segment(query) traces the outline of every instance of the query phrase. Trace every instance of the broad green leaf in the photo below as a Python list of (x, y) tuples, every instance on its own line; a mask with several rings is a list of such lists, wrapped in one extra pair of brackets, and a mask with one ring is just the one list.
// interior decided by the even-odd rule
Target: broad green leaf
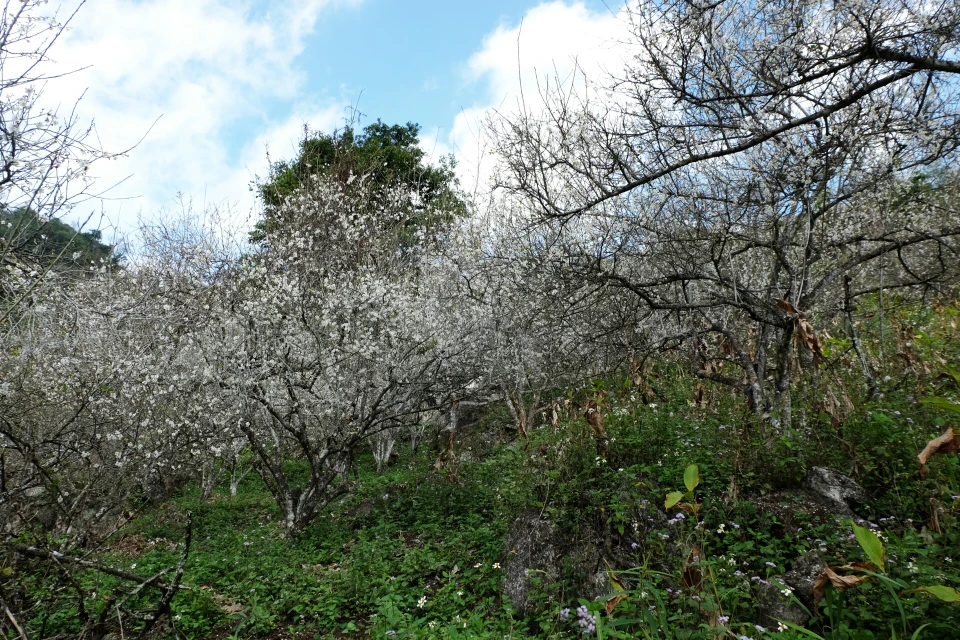
[(684, 494), (681, 492), (672, 492), (667, 494), (665, 502), (665, 508), (669, 509), (676, 505), (683, 498)]
[(885, 572), (885, 551), (882, 543), (878, 536), (871, 530), (857, 525), (853, 522), (853, 528), (856, 539), (870, 560), (881, 572)]
[(945, 602), (951, 602), (960, 603), (960, 592), (950, 587), (939, 585), (933, 586), (926, 586), (902, 592), (904, 593), (921, 592), (926, 592)]
[(957, 413), (960, 413), (960, 403), (955, 403), (942, 397), (929, 397), (920, 400), (921, 403)]
[(692, 491), (699, 485), (699, 471), (696, 464), (690, 464), (686, 469), (684, 473), (684, 483), (688, 491)]
[(944, 367), (944, 372), (948, 375), (953, 378), (957, 386), (960, 386), (960, 371), (948, 365)]

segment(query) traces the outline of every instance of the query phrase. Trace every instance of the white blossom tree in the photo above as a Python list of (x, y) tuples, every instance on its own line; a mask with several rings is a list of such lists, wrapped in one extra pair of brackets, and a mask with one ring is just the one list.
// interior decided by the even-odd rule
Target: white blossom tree
[(99, 145), (91, 123), (82, 123), (74, 106), (66, 111), (49, 106), (43, 94), (44, 87), (59, 76), (49, 74), (49, 53), (83, 3), (78, 4), (73, 14), (62, 16), (43, 0), (26, 0), (22, 2), (4, 2), (0, 12), (0, 215), (0, 222), (6, 227), (0, 235), (0, 333), (8, 330), (15, 321), (17, 310), (25, 304), (43, 279), (65, 256), (69, 243), (58, 254), (39, 261), (33, 250), (46, 231), (45, 225), (71, 214), (89, 220), (93, 214), (76, 209), (82, 204), (93, 204), (106, 189), (97, 188), (91, 168), (97, 162), (121, 155), (104, 151)]
[[(461, 346), (451, 340), (451, 310), (434, 296), (426, 272), (430, 265), (415, 266), (410, 256), (399, 252), (397, 226), (406, 217), (400, 196), (393, 208), (381, 189), (374, 193), (360, 180), (348, 184), (319, 176), (282, 204), (284, 225), (268, 230), (260, 252), (241, 259), (218, 308), (219, 323), (193, 335), (205, 359), (203, 382), (241, 407), (244, 417), (238, 423), (256, 457), (258, 469), (282, 509), (286, 531), (297, 532), (331, 502), (351, 487), (348, 476), (357, 449), (374, 437), (389, 439), (388, 433), (445, 400), (450, 382), (457, 383), (445, 366)], [(306, 480), (296, 480), (287, 467), (291, 459), (307, 464)]]

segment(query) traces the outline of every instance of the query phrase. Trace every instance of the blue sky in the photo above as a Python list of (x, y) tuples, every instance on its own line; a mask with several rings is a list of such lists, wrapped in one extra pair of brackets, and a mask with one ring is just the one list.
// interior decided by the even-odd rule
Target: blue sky
[[(471, 79), (465, 67), (472, 54), (479, 49), (485, 36), (500, 26), (517, 26), (529, 9), (541, 3), (511, 1), (465, 2), (367, 0), (362, 5), (341, 9), (319, 23), (316, 33), (308, 39), (306, 49), (298, 61), (308, 73), (307, 86), (322, 91), (340, 87), (359, 96), (360, 111), (387, 121), (418, 121), (426, 127), (449, 126), (460, 109), (484, 100), (485, 87)], [(589, 10), (604, 11), (602, 2), (582, 2)]]
[(247, 0), (89, 0), (80, 10), (69, 32), (52, 54), (60, 70), (83, 69), (48, 86), (47, 97), (65, 106), (82, 93), (81, 118), (93, 120), (103, 147), (113, 152), (144, 140), (124, 158), (93, 167), (102, 187), (119, 183), (104, 201), (93, 203), (106, 225), (129, 231), (139, 217), (152, 218), (179, 208), (178, 194), (197, 211), (216, 205), (240, 225), (253, 224), (257, 210), (248, 183), (267, 169), (267, 150), (273, 160), (292, 156), (304, 122), (324, 131), (343, 124), (352, 104), (364, 115), (361, 126), (379, 118), (389, 123), (413, 121), (423, 126), (423, 146), (435, 154), (456, 153), (466, 179), (483, 173), (476, 160), (484, 154), (480, 124), (490, 108), (516, 104), (520, 76), (531, 87), (535, 74), (556, 68), (565, 73), (573, 64), (610, 66), (623, 51), (612, 43), (624, 35), (625, 25), (612, 9), (599, 0), (444, 2), (432, 0), (301, 0), (296, 4)]

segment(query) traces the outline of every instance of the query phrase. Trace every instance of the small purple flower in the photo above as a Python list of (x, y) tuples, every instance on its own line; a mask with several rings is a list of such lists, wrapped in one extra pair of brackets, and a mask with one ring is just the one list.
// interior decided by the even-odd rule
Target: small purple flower
[(906, 419), (907, 423), (911, 425), (915, 423), (914, 422), (912, 418), (908, 417)]
[(755, 624), (755, 628), (761, 633), (765, 633), (766, 631), (767, 630), (763, 627)]
[(898, 410), (893, 411), (894, 415), (900, 416), (901, 414), (902, 413)]
[(246, 541), (242, 544), (246, 547), (251, 546), (253, 543), (249, 541)]
[(636, 542), (632, 542), (634, 543), (631, 543), (631, 549), (637, 549), (639, 545)]
[(391, 637), (396, 637), (397, 633), (395, 630), (387, 630), (386, 633), (387, 636), (393, 638)]
[(740, 525), (736, 523), (731, 523), (733, 528), (735, 529), (739, 529), (740, 527)]
[(719, 616), (718, 621), (721, 625), (726, 625), (729, 621), (730, 617), (728, 616)]
[(766, 564), (766, 565), (771, 567), (775, 567), (777, 566), (776, 563), (775, 563), (768, 561), (764, 563)]
[(578, 624), (583, 630), (583, 634), (588, 634), (595, 631), (596, 618), (590, 614), (586, 606), (582, 605), (576, 611), (579, 618)]
[(568, 619), (570, 614), (570, 610), (569, 608), (565, 608), (560, 610), (560, 616), (561, 620), (565, 620), (564, 621)]

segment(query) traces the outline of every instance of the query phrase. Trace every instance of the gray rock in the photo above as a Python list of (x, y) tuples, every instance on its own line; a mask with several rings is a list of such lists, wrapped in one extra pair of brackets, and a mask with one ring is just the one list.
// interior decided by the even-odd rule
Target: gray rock
[(504, 560), (502, 564), (504, 579), (502, 586), (503, 593), (521, 613), (525, 612), (529, 603), (530, 590), (533, 578), (551, 581), (557, 579), (559, 562), (562, 556), (558, 552), (554, 540), (556, 531), (552, 522), (540, 519), (540, 513), (535, 510), (527, 510), (510, 525), (504, 544)]
[[(511, 525), (506, 536), (501, 563), (504, 574), (502, 592), (521, 614), (528, 613), (531, 603), (531, 589), (535, 580), (548, 589), (555, 589), (559, 580), (563, 580), (564, 597), (593, 599), (611, 594), (614, 590), (607, 572), (606, 560), (614, 570), (635, 565), (652, 530), (665, 526), (667, 517), (649, 501), (639, 499), (631, 511), (629, 524), (622, 535), (609, 524), (599, 530), (586, 525), (573, 536), (567, 532), (558, 530), (553, 523), (540, 517), (541, 509), (527, 509)], [(627, 501), (631, 497), (625, 493), (620, 499)], [(635, 549), (632, 545), (633, 541), (640, 545)]]
[(813, 588), (816, 580), (827, 566), (817, 551), (811, 551), (793, 562), (790, 571), (783, 575), (783, 579), (787, 585), (791, 587), (799, 598), (809, 607), (813, 607)]
[(776, 627), (778, 621), (790, 622), (799, 625), (805, 625), (809, 620), (810, 616), (791, 596), (783, 592), (788, 586), (785, 576), (776, 576), (760, 583), (757, 596), (759, 607), (760, 624), (767, 627)]
[(858, 503), (866, 500), (867, 496), (865, 490), (851, 478), (835, 470), (824, 467), (812, 467), (804, 481), (804, 485), (808, 490), (830, 502), (836, 508), (838, 512), (844, 515), (854, 515), (852, 508)]

